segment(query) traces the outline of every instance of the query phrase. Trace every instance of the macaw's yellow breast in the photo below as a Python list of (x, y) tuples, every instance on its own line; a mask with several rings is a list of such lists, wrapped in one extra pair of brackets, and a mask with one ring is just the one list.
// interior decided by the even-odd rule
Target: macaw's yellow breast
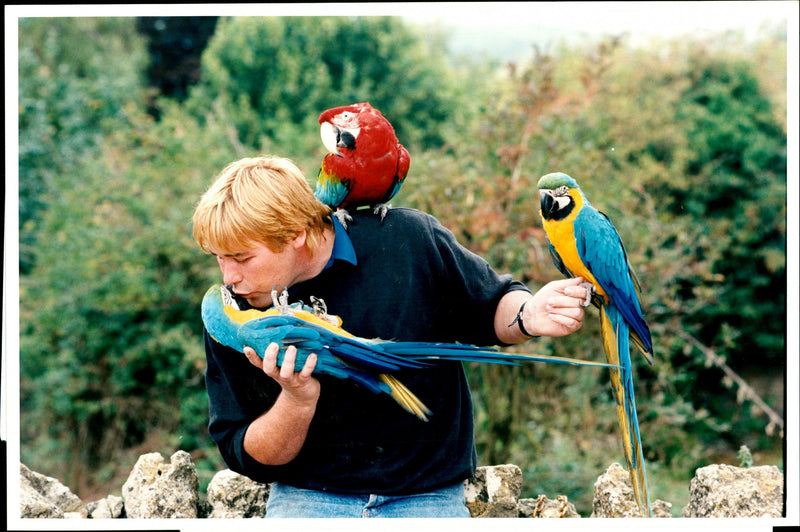
[(229, 305), (223, 305), (223, 310), (226, 316), (233, 322), (240, 325), (252, 320), (266, 316), (277, 315), (280, 313), (273, 308), (266, 311), (262, 311), (255, 309), (239, 310)]
[[(293, 316), (308, 323), (321, 327), (341, 336), (348, 337), (354, 337), (352, 334), (341, 328), (342, 322), (340, 316), (327, 315), (332, 321), (325, 320), (308, 311), (297, 309), (292, 312)], [(255, 319), (271, 316), (278, 316), (281, 314), (279, 310), (273, 307), (265, 311), (254, 309), (242, 310), (238, 310), (228, 305), (223, 305), (224, 314), (233, 322), (240, 325)]]
[(570, 191), (576, 206), (566, 218), (559, 220), (543, 220), (543, 226), (550, 242), (557, 252), (565, 266), (575, 277), (581, 277), (594, 285), (596, 291), (607, 300), (607, 295), (598, 282), (586, 266), (579, 254), (576, 241), (574, 222), (583, 205), (582, 198), (578, 192)]

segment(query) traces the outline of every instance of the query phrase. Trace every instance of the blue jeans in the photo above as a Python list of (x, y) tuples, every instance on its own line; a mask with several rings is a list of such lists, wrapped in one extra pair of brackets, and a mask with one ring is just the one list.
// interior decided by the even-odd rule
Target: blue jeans
[(296, 488), (276, 482), (271, 484), (265, 518), (363, 518), (377, 517), (400, 518), (437, 518), (470, 517), (465, 502), (463, 483), (425, 493), (404, 496), (360, 495), (341, 494)]

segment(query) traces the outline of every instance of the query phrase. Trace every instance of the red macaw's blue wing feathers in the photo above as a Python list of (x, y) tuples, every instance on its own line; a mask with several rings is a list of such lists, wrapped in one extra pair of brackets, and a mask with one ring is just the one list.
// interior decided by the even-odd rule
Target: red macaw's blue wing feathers
[(316, 316), (310, 308), (295, 304), (283, 310), (271, 309), (267, 311), (237, 310), (227, 288), (216, 285), (207, 292), (202, 305), (203, 320), (209, 334), (217, 341), (242, 352), (245, 346), (252, 347), (261, 357), (271, 342), (281, 345), (277, 364), (282, 365), (286, 347), (293, 346), (297, 349), (295, 368), (299, 372), (312, 352), (318, 357), (314, 372), (352, 381), (376, 393), (388, 393), (405, 408), (423, 419), (430, 413), (411, 391), (389, 374), (394, 371), (423, 369), (444, 360), (517, 365), (524, 362), (549, 362), (574, 365), (609, 366), (605, 363), (552, 356), (503, 353), (495, 349), (455, 343), (409, 342), (386, 341), (356, 337), (330, 321)]
[(350, 189), (350, 181), (344, 181), (331, 171), (324, 162), (320, 169), (316, 187), (314, 191), (315, 196), (323, 203), (334, 208), (341, 205), (348, 194)]
[(595, 290), (591, 301), (600, 309), (602, 338), (607, 361), (611, 366), (610, 377), (623, 439), (623, 449), (629, 469), (636, 502), (643, 515), (650, 516), (651, 512), (639, 426), (635, 403), (629, 340), (633, 341), (652, 365), (653, 361), (652, 339), (641, 307), (639, 284), (628, 261), (627, 254), (617, 231), (607, 216), (593, 208), (574, 179), (564, 173), (552, 173), (542, 177), (539, 182), (541, 215), (554, 264), (565, 275), (584, 278)]

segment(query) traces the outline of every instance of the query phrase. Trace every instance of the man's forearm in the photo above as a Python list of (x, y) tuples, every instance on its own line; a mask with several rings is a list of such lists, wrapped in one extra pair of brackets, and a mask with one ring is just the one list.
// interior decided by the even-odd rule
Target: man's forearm
[(309, 404), (298, 403), (291, 399), (290, 395), (282, 392), (272, 407), (261, 416), (252, 422), (245, 433), (244, 442), (244, 449), (255, 460), (266, 465), (283, 465), (295, 458), (304, 444), (316, 407), (316, 402)]

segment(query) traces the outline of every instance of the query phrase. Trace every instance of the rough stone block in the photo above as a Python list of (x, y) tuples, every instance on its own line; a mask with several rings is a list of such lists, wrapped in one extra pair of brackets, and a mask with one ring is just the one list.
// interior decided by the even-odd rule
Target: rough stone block
[(199, 500), (197, 472), (189, 454), (184, 451), (177, 451), (170, 459), (170, 463), (166, 464), (160, 453), (151, 453), (140, 456), (122, 490), (127, 516), (131, 518), (196, 518)]
[(682, 517), (714, 517), (735, 518), (758, 517), (781, 517), (783, 508), (783, 475), (776, 466), (763, 466), (743, 468), (720, 464), (698, 468), (690, 484), (690, 502), (682, 511)]

